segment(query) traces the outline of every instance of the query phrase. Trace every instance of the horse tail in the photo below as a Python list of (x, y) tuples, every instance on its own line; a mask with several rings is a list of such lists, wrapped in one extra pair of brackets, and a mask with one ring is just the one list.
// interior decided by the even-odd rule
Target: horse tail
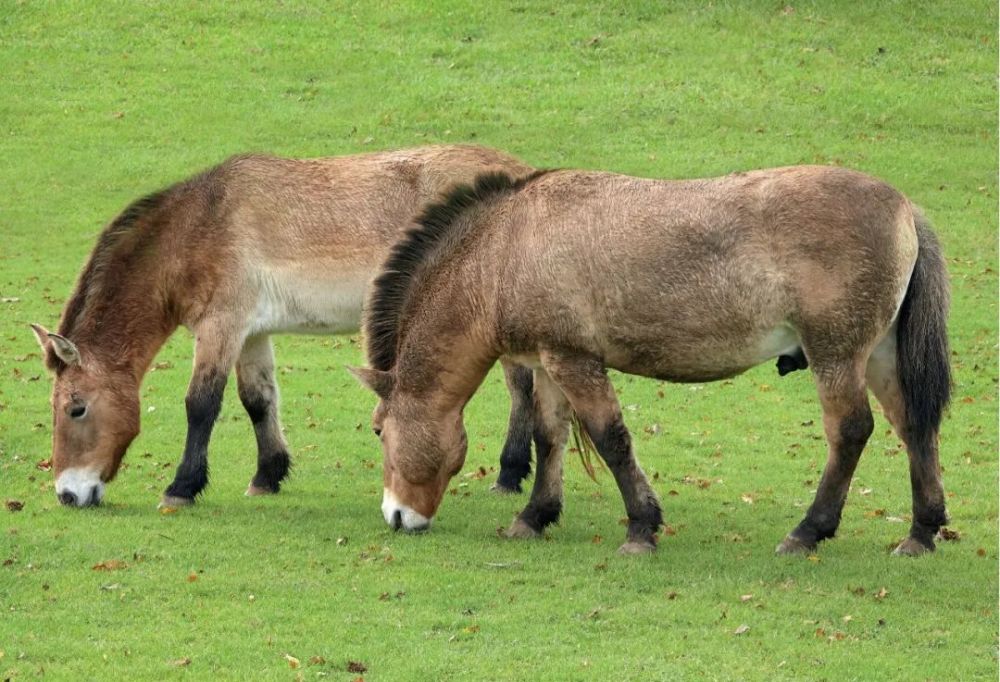
[(950, 299), (948, 279), (940, 244), (925, 216), (914, 206), (914, 219), (918, 242), (918, 254), (905, 297), (900, 308), (897, 325), (897, 368), (906, 415), (906, 429), (911, 447), (923, 454), (931, 451), (925, 446), (931, 445), (938, 431), (944, 410), (949, 402), (952, 384), (949, 362), (949, 348), (946, 325)]

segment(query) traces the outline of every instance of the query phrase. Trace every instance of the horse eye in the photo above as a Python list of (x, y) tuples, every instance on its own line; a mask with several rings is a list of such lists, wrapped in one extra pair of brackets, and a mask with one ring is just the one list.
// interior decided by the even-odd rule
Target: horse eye
[(70, 409), (69, 416), (73, 419), (80, 419), (84, 417), (87, 411), (87, 407), (84, 405), (75, 405)]

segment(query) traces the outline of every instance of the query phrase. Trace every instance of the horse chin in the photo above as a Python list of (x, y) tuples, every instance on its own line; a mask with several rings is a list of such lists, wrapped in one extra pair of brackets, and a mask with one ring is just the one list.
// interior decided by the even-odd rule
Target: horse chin
[(402, 530), (408, 532), (421, 532), (429, 530), (434, 516), (428, 517), (399, 501), (390, 489), (384, 488), (383, 500), (381, 508), (386, 523), (394, 530)]

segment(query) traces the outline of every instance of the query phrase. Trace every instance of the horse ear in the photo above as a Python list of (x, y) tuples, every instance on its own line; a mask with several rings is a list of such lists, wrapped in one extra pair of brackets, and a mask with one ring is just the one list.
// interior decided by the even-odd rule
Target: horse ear
[(360, 368), (347, 366), (347, 370), (363, 385), (371, 390), (382, 399), (388, 399), (391, 393), (394, 383), (391, 372), (366, 368)]
[(48, 352), (50, 347), (57, 357), (68, 365), (80, 365), (80, 353), (75, 344), (64, 336), (52, 333), (40, 324), (34, 324), (30, 327), (35, 333), (35, 337), (41, 346), (43, 351)]
[(49, 333), (47, 329), (40, 325), (32, 323), (30, 325), (40, 346), (43, 351), (47, 351), (49, 339), (48, 340)]

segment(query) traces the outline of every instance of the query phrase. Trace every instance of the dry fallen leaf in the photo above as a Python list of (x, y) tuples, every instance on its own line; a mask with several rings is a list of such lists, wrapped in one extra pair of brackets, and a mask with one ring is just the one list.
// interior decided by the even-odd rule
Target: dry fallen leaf
[(6, 502), (6, 507), (8, 511), (13, 512), (18, 512), (22, 510), (25, 504), (21, 501), (13, 499), (7, 499)]
[(886, 598), (889, 593), (885, 587), (882, 587), (873, 595), (875, 599), (880, 601)]
[(111, 560), (103, 561), (96, 564), (92, 567), (92, 570), (99, 571), (106, 571), (123, 570), (127, 568), (127, 563), (121, 560), (113, 559)]
[(361, 662), (355, 661), (348, 661), (347, 668), (348, 672), (361, 674), (367, 671), (367, 667)]
[(313, 665), (322, 665), (326, 663), (326, 659), (322, 656), (313, 656), (309, 659), (309, 663)]
[(284, 657), (287, 662), (292, 669), (297, 669), (301, 666), (299, 659), (296, 658), (288, 654), (285, 654)]
[(960, 533), (956, 530), (946, 527), (942, 527), (939, 531), (940, 538), (944, 541), (958, 541), (961, 537)]
[(750, 630), (750, 626), (746, 624), (742, 624), (735, 629), (733, 634), (740, 635), (744, 634)]
[(194, 582), (198, 580), (198, 575), (195, 571), (191, 571), (188, 575), (187, 577), (187, 581), (190, 582)]
[(172, 661), (171, 660), (171, 665), (178, 667), (182, 667), (190, 665), (193, 660), (189, 657), (185, 657)]
[(743, 602), (747, 602), (753, 599), (754, 594), (745, 594), (740, 596), (740, 601)]

